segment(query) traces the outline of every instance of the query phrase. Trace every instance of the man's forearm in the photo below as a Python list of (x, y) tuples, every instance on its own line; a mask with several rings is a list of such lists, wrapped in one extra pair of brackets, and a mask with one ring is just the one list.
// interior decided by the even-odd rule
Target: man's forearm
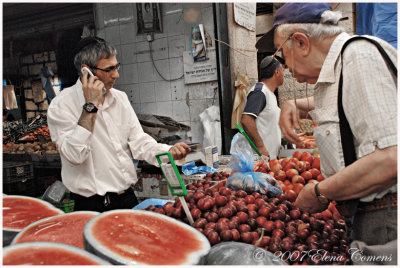
[(325, 195), (330, 199), (335, 200), (345, 200), (364, 197), (369, 194), (382, 191), (396, 184), (397, 182), (397, 146), (393, 146), (381, 150), (377, 149), (372, 153), (358, 160), (351, 165), (320, 183), (319, 188), (321, 193)]
[(82, 113), (80, 118), (79, 119), (78, 124), (92, 133), (93, 133), (95, 122), (97, 114), (95, 113), (88, 113), (84, 110), (82, 110)]

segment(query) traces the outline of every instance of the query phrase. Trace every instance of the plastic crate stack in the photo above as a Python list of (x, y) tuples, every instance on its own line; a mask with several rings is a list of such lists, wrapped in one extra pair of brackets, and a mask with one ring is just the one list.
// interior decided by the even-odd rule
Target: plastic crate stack
[(34, 197), (37, 196), (37, 192), (36, 185), (34, 179), (33, 166), (31, 162), (3, 162), (3, 192), (6, 194), (13, 194), (30, 196)]

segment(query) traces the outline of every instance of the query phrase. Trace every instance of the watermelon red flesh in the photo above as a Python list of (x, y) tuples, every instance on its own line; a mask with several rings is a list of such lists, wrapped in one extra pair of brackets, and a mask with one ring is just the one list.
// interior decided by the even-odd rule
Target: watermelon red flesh
[(85, 225), (90, 219), (99, 214), (98, 212), (92, 212), (86, 211), (84, 212), (74, 212), (55, 216), (38, 221), (30, 225), (21, 231), (14, 239), (12, 243), (13, 244), (28, 242), (42, 241), (53, 242), (71, 245), (84, 249), (83, 238), (83, 230)]
[(22, 247), (14, 248), (10, 250), (6, 250), (3, 254), (3, 265), (98, 265), (105, 264), (105, 262), (101, 261), (95, 256), (89, 257), (91, 254), (79, 249), (69, 249), (60, 247), (55, 243), (51, 243), (54, 245), (48, 246), (34, 246), (35, 243), (30, 243), (28, 244), (20, 244), (24, 246)]
[(65, 213), (63, 211), (56, 208), (54, 206), (47, 202), (34, 198), (22, 196), (3, 196), (3, 229), (7, 229), (14, 230), (18, 231), (24, 228), (30, 224), (41, 219)]
[[(210, 247), (206, 238), (199, 238), (199, 236), (204, 237), (201, 233), (189, 226), (182, 224), (163, 215), (141, 211), (133, 210), (129, 213), (123, 213), (116, 211), (108, 216), (100, 215), (92, 220), (91, 233), (95, 241), (115, 254), (134, 263), (153, 265), (172, 265), (187, 264), (191, 254), (195, 252), (200, 252), (207, 253)], [(206, 247), (204, 240), (207, 242)]]

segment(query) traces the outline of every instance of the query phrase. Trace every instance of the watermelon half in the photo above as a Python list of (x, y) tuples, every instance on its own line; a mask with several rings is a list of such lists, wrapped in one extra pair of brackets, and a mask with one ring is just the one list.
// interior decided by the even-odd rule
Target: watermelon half
[(51, 204), (45, 201), (36, 198), (24, 196), (12, 195), (3, 196), (3, 246), (8, 245), (17, 234), (24, 228), (28, 226), (28, 225), (41, 219), (57, 215), (64, 214), (64, 212)]
[(68, 245), (48, 242), (31, 242), (25, 243), (11, 245), (3, 248), (3, 265), (110, 265), (108, 262), (82, 249)]
[(113, 210), (101, 214), (91, 219), (86, 225), (84, 231), (84, 238), (85, 248), (89, 251), (105, 259), (113, 264), (142, 265), (186, 265), (197, 264), (202, 256), (207, 254), (211, 247), (207, 238), (197, 230), (190, 226), (167, 216), (149, 211), (139, 210)]
[(78, 212), (73, 212), (50, 217), (37, 221), (29, 225), (18, 233), (13, 240), (12, 244), (43, 241), (44, 242), (52, 242), (66, 244), (84, 249), (83, 236), (83, 230), (86, 223), (92, 218), (99, 214), (99, 212), (89, 211), (76, 211)]

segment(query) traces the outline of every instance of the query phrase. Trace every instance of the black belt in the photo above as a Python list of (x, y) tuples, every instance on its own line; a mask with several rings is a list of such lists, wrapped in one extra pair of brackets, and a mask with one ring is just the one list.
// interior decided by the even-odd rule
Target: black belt
[(109, 205), (111, 201), (110, 198), (112, 199), (116, 197), (121, 196), (130, 192), (133, 192), (133, 189), (130, 187), (126, 189), (119, 192), (108, 192), (104, 194), (106, 195), (100, 195), (96, 194), (89, 197), (87, 197), (71, 192), (70, 195), (72, 199), (80, 198), (81, 199), (85, 199), (98, 200), (99, 202), (103, 202), (104, 205), (107, 206)]

